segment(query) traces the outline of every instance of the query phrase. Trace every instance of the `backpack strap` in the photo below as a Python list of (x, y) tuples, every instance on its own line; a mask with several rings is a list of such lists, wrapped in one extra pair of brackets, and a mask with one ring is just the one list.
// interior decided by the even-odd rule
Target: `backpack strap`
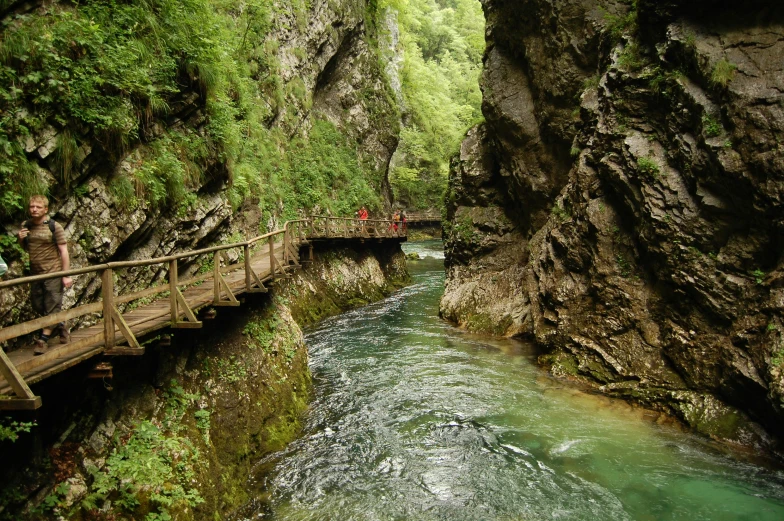
[(54, 220), (50, 218), (47, 222), (51, 233), (52, 234), (52, 238), (53, 244), (57, 245), (55, 234), (55, 224), (56, 224)]
[[(55, 221), (51, 218), (43, 223), (47, 224), (52, 235), (52, 240), (53, 244), (57, 245), (55, 233)], [(29, 244), (29, 240), (27, 236), (24, 239), (24, 248), (27, 249)], [(22, 228), (28, 228), (29, 221), (25, 220), (22, 224)]]

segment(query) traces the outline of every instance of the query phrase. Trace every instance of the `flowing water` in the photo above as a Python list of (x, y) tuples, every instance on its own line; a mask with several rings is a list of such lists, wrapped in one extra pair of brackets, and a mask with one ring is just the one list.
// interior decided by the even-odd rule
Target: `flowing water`
[(748, 463), (693, 435), (651, 421), (646, 412), (622, 402), (590, 394), (553, 379), (536, 366), (531, 347), (517, 341), (474, 336), (453, 328), (437, 318), (438, 301), (443, 289), (443, 256), (438, 242), (407, 244), (406, 249), (430, 256), (409, 263), (413, 284), (382, 302), (329, 319), (307, 332), (315, 390), (303, 437), (284, 450), (258, 463), (258, 497), (245, 508), (238, 519), (308, 520), (650, 520), (711, 520), (784, 521), (784, 471)]

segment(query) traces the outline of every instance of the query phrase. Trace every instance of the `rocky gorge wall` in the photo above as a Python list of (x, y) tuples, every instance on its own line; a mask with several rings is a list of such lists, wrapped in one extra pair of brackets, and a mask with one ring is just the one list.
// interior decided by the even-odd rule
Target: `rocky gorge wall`
[[(164, 92), (161, 110), (136, 106), (140, 120), (121, 132), (118, 145), (95, 127), (63, 119), (37, 99), (13, 107), (15, 114), (7, 114), (8, 151), (20, 146), (19, 160), (29, 172), (29, 182), (50, 193), (50, 214), (65, 228), (69, 241), (72, 268), (120, 260), (147, 259), (255, 236), (281, 226), (283, 221), (305, 210), (289, 201), (297, 191), (319, 191), (310, 180), (294, 180), (295, 187), (260, 175), (253, 163), (240, 164), (253, 147), (269, 146), (253, 160), (274, 159), (287, 140), (307, 135), (315, 119), (329, 121), (345, 136), (367, 172), (379, 182), (372, 188), (388, 196), (387, 165), (398, 143), (399, 114), (379, 57), (376, 3), (363, 0), (319, 0), (304, 2), (283, 0), (279, 2), (226, 2), (224, 19), (233, 21), (244, 34), (231, 35), (249, 56), (234, 76), (227, 73), (228, 80), (238, 81), (225, 92), (227, 99), (218, 99), (207, 89), (218, 74), (198, 64), (180, 64), (175, 92)], [(60, 20), (37, 47), (30, 44), (29, 56), (12, 57), (23, 52), (8, 44), (2, 47), (3, 87), (12, 90), (13, 67), (34, 60), (43, 45), (79, 35), (82, 25), (68, 26), (69, 20), (77, 20), (70, 2), (5, 2), (0, 9), (4, 22), (4, 36), (9, 38), (13, 28), (37, 20)], [(11, 247), (27, 203), (19, 199), (20, 211), (12, 218), (10, 205), (0, 211), (1, 250), (10, 264), (8, 277), (22, 276), (26, 259)], [(18, 287), (0, 294), (0, 326), (33, 318), (26, 287)], [(167, 270), (163, 269), (131, 269), (119, 274), (116, 284), (120, 292), (164, 282)], [(81, 275), (65, 299), (66, 308), (96, 300), (100, 294), (100, 278)], [(174, 182), (171, 172), (184, 169), (189, 183), (183, 199), (177, 203), (151, 204), (151, 189), (167, 191)], [(70, 41), (73, 56), (55, 56), (65, 64), (87, 60), (91, 48), (80, 41)], [(0, 188), (11, 202), (21, 193), (21, 186), (8, 186), (10, 168), (4, 162)], [(252, 97), (235, 77), (246, 68), (254, 85)], [(259, 135), (275, 136), (273, 144), (253, 142), (248, 136), (254, 128)], [(187, 274), (199, 270), (206, 257), (179, 268)], [(118, 96), (120, 104), (141, 103), (135, 95)], [(113, 16), (119, 25), (127, 14), (119, 3)], [(264, 203), (244, 185), (261, 185)], [(330, 199), (344, 197), (347, 187), (327, 186), (323, 190), (342, 190)], [(149, 10), (167, 9), (167, 2), (149, 2)], [(183, 5), (182, 9), (195, 9), (203, 4), (198, 0)], [(45, 48), (47, 60), (61, 50)], [(76, 90), (81, 85), (74, 80), (69, 89)], [(110, 65), (126, 65), (121, 58)], [(218, 60), (214, 66), (230, 66)], [(72, 31), (64, 36), (54, 31)]]
[(472, 329), (531, 338), (544, 354), (540, 358), (555, 374), (581, 379), (610, 394), (629, 398), (669, 411), (707, 435), (746, 444), (771, 445), (784, 436), (784, 300), (781, 205), (784, 182), (784, 15), (781, 7), (768, 2), (676, 1), (482, 0), (488, 24), (482, 81), (484, 124), (470, 131), (452, 167), (447, 203), (446, 246), (447, 281), (441, 315)]
[(268, 295), (248, 295), (240, 308), (223, 309), (199, 331), (177, 330), (167, 346), (151, 338), (145, 356), (113, 359), (114, 378), (106, 381), (85, 379), (90, 366), (79, 366), (33, 387), (45, 403), (31, 432), (12, 444), (6, 441), (0, 448), (3, 467), (0, 471), (0, 519), (225, 519), (242, 515), (242, 505), (264, 497), (265, 455), (280, 449), (297, 435), (301, 416), (307, 408), (310, 380), (307, 351), (300, 328), (327, 316), (381, 298), (408, 281), (404, 255), (397, 246), (374, 245), (367, 248), (316, 249), (314, 260), (293, 274), (293, 278), (276, 282)]

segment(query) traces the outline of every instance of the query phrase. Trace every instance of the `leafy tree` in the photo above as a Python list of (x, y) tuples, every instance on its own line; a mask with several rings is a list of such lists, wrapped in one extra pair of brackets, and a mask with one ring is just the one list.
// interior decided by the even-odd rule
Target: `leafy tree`
[(484, 46), (484, 20), (479, 0), (387, 0), (384, 6), (397, 11), (404, 57), (402, 75), (402, 89), (407, 112), (395, 164), (389, 177), (397, 200), (405, 205), (422, 208), (441, 207), (447, 181), (449, 158), (456, 153), (467, 129), (481, 120), (481, 94), (478, 83)]

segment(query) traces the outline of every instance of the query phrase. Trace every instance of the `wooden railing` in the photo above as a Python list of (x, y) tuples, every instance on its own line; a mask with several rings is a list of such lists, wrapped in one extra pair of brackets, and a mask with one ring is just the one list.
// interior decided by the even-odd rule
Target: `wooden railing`
[(406, 218), (409, 223), (426, 222), (440, 222), (442, 218), (441, 213), (434, 211), (427, 211), (425, 212), (406, 212)]
[[(281, 229), (241, 242), (211, 247), (153, 259), (113, 262), (46, 274), (24, 277), (0, 282), (0, 290), (38, 281), (94, 273), (101, 274), (101, 293), (98, 301), (0, 329), (0, 343), (70, 320), (92, 314), (103, 313), (103, 333), (69, 343), (59, 349), (75, 350), (102, 340), (106, 354), (117, 347), (116, 331), (120, 332), (129, 346), (128, 351), (143, 350), (117, 306), (158, 296), (168, 291), (169, 307), (160, 316), (171, 315), (170, 327), (179, 328), (200, 327), (201, 323), (189, 306), (180, 288), (202, 283), (213, 277), (213, 306), (238, 306), (239, 302), (224, 278), (226, 273), (244, 269), (245, 282), (243, 290), (250, 293), (267, 291), (251, 264), (251, 256), (268, 244), (270, 277), (285, 273), (285, 268), (292, 264), (298, 264), (297, 247), (310, 239), (403, 237), (405, 232), (394, 229), (390, 220), (363, 220), (323, 216), (315, 216), (310, 218), (287, 221)], [(149, 266), (168, 265), (168, 283), (122, 295), (115, 295), (114, 276), (117, 270)], [(0, 372), (19, 400), (2, 400), (4, 408), (35, 408), (40, 406), (40, 398), (35, 396), (6, 353), (0, 348)], [(178, 265), (181, 260), (209, 254), (213, 254), (213, 270), (184, 280), (178, 278)], [(231, 265), (225, 252), (234, 248), (242, 250), (241, 262)], [(282, 263), (275, 255), (282, 247)]]
[(396, 228), (390, 219), (369, 219), (363, 220), (350, 218), (323, 216), (315, 216), (311, 218), (308, 233), (310, 239), (343, 237), (348, 238), (382, 238), (401, 237), (405, 236), (405, 232), (399, 224)]

